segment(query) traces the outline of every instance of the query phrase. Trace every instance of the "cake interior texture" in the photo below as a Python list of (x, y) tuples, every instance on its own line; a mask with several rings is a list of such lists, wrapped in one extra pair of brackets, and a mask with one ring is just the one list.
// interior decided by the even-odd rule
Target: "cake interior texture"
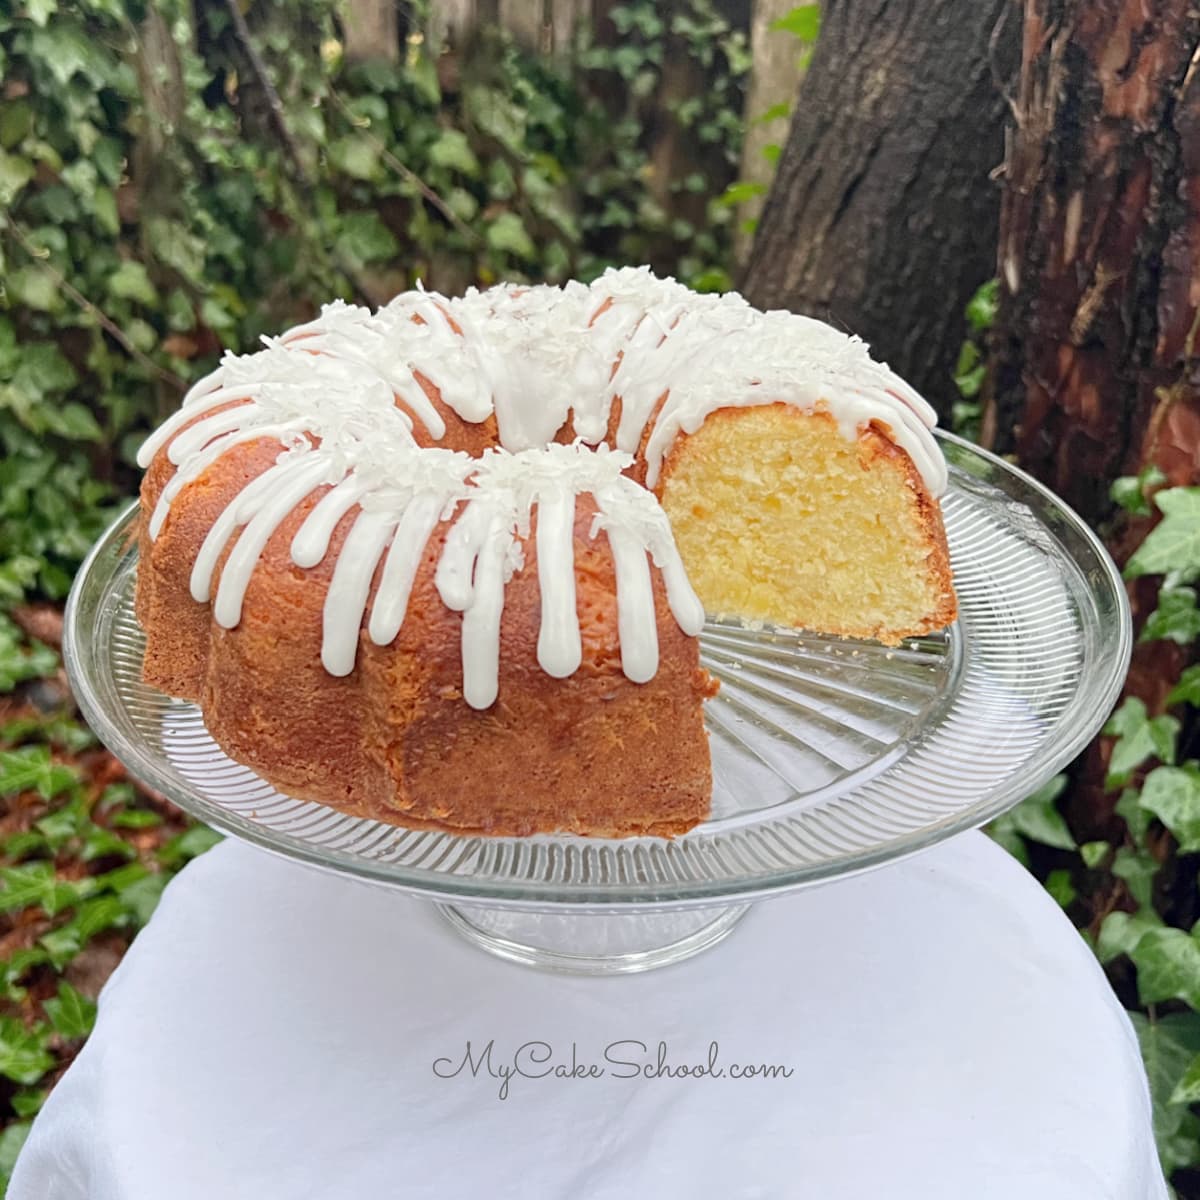
[(828, 413), (806, 414), (782, 403), (746, 409), (715, 411), (695, 433), (679, 439), (665, 467), (660, 495), (691, 581), (709, 613), (845, 637), (878, 639), (888, 645), (942, 628), (954, 618), (955, 601), (939, 516), (907, 457), (879, 432), (868, 430), (848, 440)]

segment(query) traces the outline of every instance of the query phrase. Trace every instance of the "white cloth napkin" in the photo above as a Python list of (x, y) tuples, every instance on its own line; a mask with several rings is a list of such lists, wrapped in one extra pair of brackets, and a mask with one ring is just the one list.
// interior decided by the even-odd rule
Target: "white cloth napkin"
[[(880, 871), (758, 905), (722, 945), (687, 962), (639, 976), (584, 978), (546, 974), (491, 958), (456, 938), (426, 902), (307, 869), (228, 841), (182, 873), (104, 993), (94, 1035), (38, 1117), (11, 1184), (10, 1200), (297, 1200), (309, 1197), (529, 1200), (964, 1200), (1159, 1200), (1167, 1194), (1154, 1154), (1147, 1089), (1134, 1036), (1092, 956), (1054, 904), (1017, 863), (977, 833)], [(525, 1073), (505, 1080), (463, 1065), (468, 1045), (477, 1062), (490, 1042), (492, 1070), (510, 1067), (520, 1046)], [(661, 1043), (666, 1068), (713, 1064), (724, 1076), (656, 1077)], [(605, 1068), (600, 1077), (531, 1076), (551, 1065), (573, 1066)], [(733, 1064), (777, 1066), (790, 1075), (733, 1079)]]

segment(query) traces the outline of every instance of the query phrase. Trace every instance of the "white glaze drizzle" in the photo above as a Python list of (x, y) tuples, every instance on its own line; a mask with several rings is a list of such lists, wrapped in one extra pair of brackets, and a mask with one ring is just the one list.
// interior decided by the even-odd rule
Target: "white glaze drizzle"
[(280, 484), (289, 470), (289, 464), (276, 465), (247, 484), (219, 515), (210, 528), (194, 562), (190, 580), (190, 593), (197, 602), (204, 603), (210, 599), (212, 580), (219, 559), (234, 531), (253, 517), (260, 506)]
[(503, 514), (496, 513), (487, 527), (476, 557), (470, 602), (463, 613), (462, 635), (463, 697), (474, 709), (486, 709), (496, 700), (498, 692), (500, 645), (500, 630), (506, 582), (505, 562), (511, 545)]
[(323, 612), (322, 664), (329, 673), (336, 676), (349, 675), (354, 668), (362, 622), (372, 578), (395, 524), (395, 516), (385, 512), (362, 512), (355, 521), (346, 538), (326, 594)]
[[(536, 542), (541, 605), (542, 610), (537, 649), (538, 662), (548, 674), (556, 678), (569, 677), (581, 665), (582, 643), (576, 600), (576, 576), (573, 568), (574, 554), (575, 494), (566, 487), (552, 487), (542, 493), (539, 500)], [(546, 565), (568, 561), (572, 563), (571, 571), (546, 569)]]
[(610, 528), (607, 534), (614, 561), (617, 582), (618, 626), (622, 671), (634, 683), (643, 683), (651, 680), (657, 671), (659, 654), (650, 569), (645, 553), (627, 529)]
[[(152, 540), (157, 538), (174, 499), (184, 487), (196, 480), (223, 455), (235, 446), (264, 438), (283, 438), (289, 431), (289, 426), (277, 424), (232, 431), (215, 440), (181, 466), (164, 488), (148, 524), (148, 531)], [(295, 431), (299, 430), (298, 424), (290, 428)]]
[(370, 481), (357, 475), (348, 475), (318, 501), (294, 535), (291, 545), (291, 558), (296, 565), (305, 568), (315, 567), (324, 559), (335, 527), (352, 507), (358, 503), (369, 489)]
[[(832, 415), (848, 440), (873, 423), (906, 451), (935, 496), (945, 487), (945, 464), (931, 435), (934, 412), (908, 385), (870, 357), (862, 343), (808, 317), (755, 311), (738, 295), (702, 296), (642, 268), (609, 271), (589, 287), (498, 287), (452, 300), (421, 290), (405, 293), (377, 312), (339, 302), (249, 356), (226, 355), (217, 369), (190, 389), (181, 408), (148, 439), (138, 457), (144, 467), (163, 449), (177, 470), (164, 489), (147, 528), (156, 539), (175, 498), (234, 446), (264, 438), (281, 443), (277, 463), (244, 487), (213, 523), (192, 567), (191, 590), (198, 602), (210, 600), (217, 563), (236, 533), (216, 590), (213, 619), (226, 628), (238, 624), (250, 576), (272, 534), (306, 495), (331, 484), (292, 538), (289, 554), (299, 567), (314, 567), (326, 557), (335, 527), (357, 509), (337, 556), (324, 605), (322, 663), (332, 675), (353, 671), (364, 620), (370, 641), (386, 646), (400, 634), (420, 560), (438, 523), (452, 520), (433, 578), (443, 604), (462, 613), (463, 697), (475, 708), (487, 708), (497, 697), (505, 585), (520, 568), (536, 510), (537, 567), (542, 613), (536, 657), (547, 674), (564, 679), (578, 669), (582, 656), (574, 561), (576, 497), (590, 492), (598, 508), (588, 536), (606, 535), (615, 567), (622, 670), (637, 683), (654, 677), (659, 655), (651, 562), (660, 570), (674, 620), (691, 636), (703, 627), (704, 611), (688, 581), (667, 520), (652, 494), (622, 474), (645, 438), (648, 487), (655, 485), (666, 453), (680, 433), (694, 433), (714, 409), (779, 402)], [(470, 423), (495, 417), (500, 447), (477, 459), (442, 449), (418, 449), (412, 432), (415, 420), (436, 440), (447, 426), (419, 379), (432, 383), (446, 407)], [(616, 397), (622, 406), (613, 449), (604, 444)], [(575, 445), (549, 444), (565, 427), (575, 431)]]
[[(309, 455), (312, 460), (292, 469), (290, 464), (273, 468), (279, 473), (277, 484), (256, 507), (238, 538), (222, 569), (213, 610), (213, 619), (224, 628), (233, 628), (239, 623), (245, 594), (254, 568), (269, 539), (288, 514), (317, 486), (325, 480), (329, 465), (316, 455)], [(244, 519), (248, 514), (247, 507), (239, 504), (236, 508), (238, 519)]]
[(441, 497), (433, 493), (425, 493), (414, 498), (404, 510), (396, 527), (373, 604), (368, 629), (369, 636), (376, 645), (388, 645), (396, 638), (402, 626), (416, 573), (430, 536), (439, 520), (443, 503)]

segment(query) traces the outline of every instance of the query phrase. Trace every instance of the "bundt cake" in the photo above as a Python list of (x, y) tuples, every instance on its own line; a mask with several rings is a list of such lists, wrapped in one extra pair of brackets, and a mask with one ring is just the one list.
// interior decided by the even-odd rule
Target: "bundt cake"
[(147, 637), (143, 674), (151, 685), (200, 705), (212, 736), (226, 752), (290, 794), (399, 825), (501, 836), (563, 831), (602, 836), (677, 835), (706, 818), (713, 789), (702, 705), (717, 689), (700, 665), (698, 638), (706, 613), (894, 643), (950, 624), (956, 607), (937, 498), (947, 479), (928, 404), (854, 340), (806, 317), (756, 311), (737, 295), (701, 296), (643, 269), (610, 270), (589, 286), (496, 287), (452, 299), (417, 289), (375, 312), (338, 302), (249, 356), (228, 355), (145, 444), (136, 607)]

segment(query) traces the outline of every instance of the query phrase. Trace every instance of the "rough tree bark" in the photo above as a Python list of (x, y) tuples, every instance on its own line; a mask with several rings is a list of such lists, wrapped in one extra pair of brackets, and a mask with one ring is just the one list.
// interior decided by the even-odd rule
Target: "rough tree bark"
[[(1171, 486), (1200, 484), (1200, 358), (1196, 346), (1200, 301), (1200, 10), (1192, 0), (1026, 0), (1022, 63), (1006, 163), (999, 259), (1000, 301), (983, 438), (1040, 477), (1095, 523), (1109, 514), (1108, 487), (1114, 477), (1156, 464)], [(1094, 744), (1077, 769), (1065, 805), (1080, 839), (1121, 837), (1112, 817), (1114, 798), (1104, 790), (1104, 741)], [(1137, 644), (1125, 690), (1158, 713), (1191, 652), (1167, 639)], [(1147, 533), (1150, 518), (1123, 519), (1108, 524), (1108, 545), (1121, 564)], [(1157, 582), (1144, 578), (1129, 587), (1136, 626), (1157, 605)]]
[(988, 177), (1003, 157), (1004, 103), (995, 79), (1015, 65), (1019, 28), (1003, 0), (830, 0), (823, 5), (821, 35), (797, 99), (794, 117), (742, 280), (743, 291), (758, 306), (787, 308), (820, 317), (858, 334), (946, 414), (953, 400), (952, 373), (964, 334), (963, 307), (975, 289), (992, 274), (1000, 195)]
[(1177, 484), (1200, 480), (1200, 403), (1195, 346), (1200, 259), (1200, 11), (1191, 0), (1027, 0), (1020, 76), (1006, 166), (999, 251), (1000, 309), (993, 347), (992, 387), (985, 415), (984, 440), (1017, 458), (1092, 520), (1104, 515), (1108, 484), (1117, 475), (1156, 461)]

